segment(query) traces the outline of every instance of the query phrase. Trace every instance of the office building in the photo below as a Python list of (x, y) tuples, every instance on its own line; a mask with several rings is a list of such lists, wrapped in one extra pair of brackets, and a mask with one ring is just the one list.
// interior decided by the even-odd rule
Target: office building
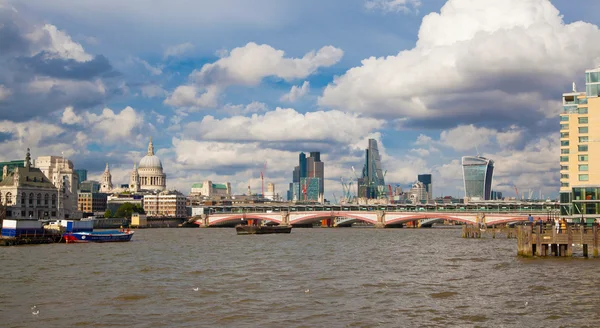
[(600, 97), (600, 67), (586, 71), (586, 92), (578, 92), (574, 83), (572, 92), (564, 93), (562, 97), (563, 108), (560, 117), (560, 193), (561, 215), (576, 218), (586, 218), (590, 220), (600, 217)]
[(362, 172), (362, 177), (358, 179), (358, 198), (375, 199), (387, 197), (384, 175), (381, 164), (381, 159), (379, 154), (377, 141), (374, 139), (368, 139), (368, 147), (365, 152), (365, 163)]
[(324, 202), (324, 162), (321, 161), (320, 156), (320, 152), (310, 152), (310, 156), (306, 157), (305, 153), (299, 153), (299, 165), (294, 168), (293, 175), (293, 179), (288, 192), (288, 200), (292, 201), (309, 202)]
[(202, 196), (213, 197), (217, 196), (226, 197), (231, 197), (232, 193), (231, 192), (231, 185), (229, 182), (218, 184), (208, 180), (201, 183), (194, 183), (191, 188), (191, 196)]
[(494, 161), (480, 156), (464, 156), (462, 159), (463, 174), (465, 191), (465, 198), (469, 200), (490, 200), (494, 166)]
[(148, 217), (170, 217), (183, 218), (187, 216), (186, 203), (186, 197), (181, 193), (174, 191), (164, 191), (158, 194), (145, 195), (143, 201), (143, 207)]
[(96, 193), (100, 192), (101, 185), (99, 181), (87, 180), (89, 181), (84, 181), (80, 183), (80, 187), (79, 191), (82, 192), (87, 192)]
[(88, 173), (86, 169), (76, 169), (75, 172), (77, 174), (79, 183), (81, 184), (81, 182), (86, 181), (87, 181), (87, 173)]
[[(13, 160), (15, 161), (1, 162), (0, 163), (0, 171), (1, 173), (4, 169), (4, 167), (7, 167), (7, 173), (9, 173), (13, 172), (15, 168), (20, 167), (25, 167), (25, 160)], [(0, 174), (0, 181), (2, 181), (2, 177)]]
[(426, 189), (427, 196), (427, 200), (432, 200), (433, 198), (432, 179), (432, 175), (430, 174), (419, 174), (418, 177), (417, 181), (423, 183)]
[(106, 211), (107, 207), (107, 194), (103, 193), (93, 192), (78, 192), (78, 210), (86, 214), (102, 213)]

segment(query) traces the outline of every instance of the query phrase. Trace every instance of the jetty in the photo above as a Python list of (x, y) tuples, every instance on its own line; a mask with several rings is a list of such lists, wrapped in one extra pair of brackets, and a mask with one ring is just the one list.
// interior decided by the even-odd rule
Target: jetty
[(599, 245), (598, 226), (574, 225), (566, 225), (565, 229), (556, 229), (554, 225), (523, 225), (517, 227), (517, 233), (518, 255), (527, 257), (536, 256), (541, 257), (552, 256), (569, 257), (573, 256), (573, 245), (579, 245), (583, 248), (583, 257), (598, 257), (599, 253)]

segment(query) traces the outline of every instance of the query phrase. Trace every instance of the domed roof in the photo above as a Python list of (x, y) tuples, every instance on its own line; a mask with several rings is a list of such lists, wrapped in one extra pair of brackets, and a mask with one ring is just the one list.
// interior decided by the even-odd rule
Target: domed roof
[(155, 155), (147, 155), (142, 158), (139, 163), (139, 168), (158, 168), (162, 169), (162, 164), (159, 158)]
[(148, 147), (148, 151), (147, 155), (142, 158), (139, 163), (139, 168), (158, 168), (162, 169), (162, 164), (159, 158), (155, 155), (154, 154), (154, 149), (152, 141), (152, 139), (151, 138)]

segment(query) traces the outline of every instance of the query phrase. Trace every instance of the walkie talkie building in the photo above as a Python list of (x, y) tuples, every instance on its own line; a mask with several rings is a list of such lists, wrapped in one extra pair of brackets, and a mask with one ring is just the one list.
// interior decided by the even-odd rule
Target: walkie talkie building
[(464, 156), (462, 159), (463, 174), (465, 190), (465, 197), (471, 200), (487, 200), (491, 199), (491, 192), (494, 164), (493, 160), (478, 156)]

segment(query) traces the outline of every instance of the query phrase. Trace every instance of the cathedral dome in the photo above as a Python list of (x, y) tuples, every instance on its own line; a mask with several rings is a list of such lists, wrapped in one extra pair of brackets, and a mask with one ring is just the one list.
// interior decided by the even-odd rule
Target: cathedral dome
[(139, 163), (139, 168), (158, 168), (162, 169), (162, 164), (159, 158), (155, 155), (147, 155), (142, 158)]
[(154, 154), (154, 149), (153, 145), (152, 140), (151, 140), (148, 147), (148, 151), (147, 155), (142, 158), (139, 163), (139, 168), (154, 168), (163, 170), (162, 169), (162, 164), (159, 158), (155, 155)]

